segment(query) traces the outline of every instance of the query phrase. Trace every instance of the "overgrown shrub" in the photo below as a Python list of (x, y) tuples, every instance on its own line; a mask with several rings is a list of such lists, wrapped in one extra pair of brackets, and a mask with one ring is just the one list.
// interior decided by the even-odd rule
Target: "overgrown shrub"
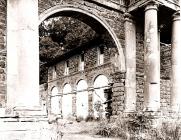
[(145, 114), (134, 114), (127, 117), (120, 116), (113, 122), (109, 122), (106, 120), (102, 119), (95, 129), (95, 133), (98, 135), (101, 135), (107, 137), (118, 137), (122, 140), (181, 140), (181, 124), (180, 120), (171, 121), (167, 120), (160, 123), (161, 124), (156, 126), (158, 127), (153, 127), (152, 122), (153, 119), (151, 115), (150, 116), (146, 116)]

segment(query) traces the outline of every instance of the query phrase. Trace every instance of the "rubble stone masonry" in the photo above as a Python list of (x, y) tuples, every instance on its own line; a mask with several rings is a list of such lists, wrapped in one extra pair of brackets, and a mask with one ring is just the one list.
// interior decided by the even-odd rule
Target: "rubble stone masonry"
[(160, 60), (161, 64), (161, 79), (160, 83), (161, 97), (160, 96), (161, 110), (164, 112), (162, 113), (167, 113), (165, 112), (169, 111), (170, 107), (171, 93), (171, 79), (170, 81), (171, 75), (171, 46), (172, 45), (168, 44), (161, 43), (160, 47), (161, 53), (160, 51), (161, 62)]
[[(65, 84), (68, 83), (71, 85), (73, 94), (76, 94), (76, 90), (77, 82), (82, 79), (86, 81), (88, 85), (89, 99), (89, 111), (92, 111), (92, 92), (94, 81), (97, 76), (101, 74), (106, 76), (108, 78), (109, 82), (110, 83), (114, 83), (112, 89), (113, 93), (112, 97), (113, 101), (112, 105), (113, 111), (113, 115), (117, 115), (124, 110), (124, 95), (125, 89), (124, 85), (125, 81), (125, 73), (118, 72), (111, 60), (117, 53), (117, 49), (113, 44), (104, 48), (104, 64), (102, 65), (97, 65), (97, 58), (98, 53), (97, 52), (99, 45), (91, 47), (89, 47), (89, 49), (84, 50), (85, 55), (84, 56), (84, 62), (85, 68), (84, 66), (84, 71), (79, 71), (78, 68), (79, 58), (80, 54), (76, 54), (65, 60), (61, 60), (56, 64), (49, 68), (49, 74), (48, 91), (50, 96), (52, 87), (57, 86), (60, 90), (60, 94), (62, 94), (62, 91)], [(65, 63), (68, 59), (70, 63), (69, 71), (69, 75), (64, 75)], [(76, 114), (76, 97), (77, 96), (73, 95), (73, 114)], [(51, 108), (50, 101), (50, 97), (49, 99), (49, 103), (48, 107), (49, 113)], [(53, 74), (54, 70), (55, 66), (56, 68), (56, 74)], [(53, 75), (57, 75), (54, 78)]]
[[(67, 83), (71, 83), (74, 90), (78, 78), (82, 78), (89, 82), (88, 84), (90, 88), (92, 85), (92, 80), (96, 74), (104, 74), (108, 77), (111, 82), (114, 82), (114, 78), (118, 76), (120, 81), (115, 82), (113, 90), (113, 97), (115, 110), (113, 112), (114, 115), (118, 114), (118, 112), (124, 109), (124, 80), (125, 78), (123, 73), (116, 72), (111, 60), (114, 56), (117, 51), (114, 47), (109, 47), (105, 53), (105, 64), (101, 66), (97, 66), (96, 59), (97, 51), (96, 47), (92, 47), (91, 52), (85, 52), (85, 71), (81, 72), (78, 69), (79, 55), (72, 56), (70, 59), (69, 69), (70, 75), (64, 77), (64, 69), (65, 65), (64, 60), (56, 64), (56, 72), (58, 80), (54, 80), (52, 76), (52, 71), (55, 67), (49, 68), (49, 82), (50, 80), (49, 87), (50, 87), (54, 84), (63, 86), (63, 84)], [(106, 8), (102, 6), (92, 2), (84, 1), (68, 0), (60, 1), (52, 0), (54, 1), (46, 0), (39, 0), (39, 14), (52, 7), (58, 5), (67, 6), (74, 5), (74, 7), (83, 9), (105, 20), (109, 24), (116, 34), (120, 41), (123, 48), (124, 48), (124, 22), (123, 13), (117, 11), (110, 8)], [(6, 100), (6, 0), (0, 0), (0, 107), (4, 107)], [(136, 38), (137, 43), (136, 50), (136, 90), (137, 94), (136, 109), (138, 111), (143, 109), (144, 95), (144, 61), (143, 28), (137, 24), (137, 28)], [(161, 109), (165, 109), (169, 107), (170, 97), (170, 80), (171, 58), (171, 47), (165, 44), (161, 44)], [(116, 107), (119, 103), (119, 108), (117, 111)]]
[(5, 106), (6, 94), (5, 95), (6, 91), (6, 51), (5, 53), (6, 45), (6, 38), (5, 40), (6, 36), (6, 0), (0, 0), (0, 107), (4, 107)]

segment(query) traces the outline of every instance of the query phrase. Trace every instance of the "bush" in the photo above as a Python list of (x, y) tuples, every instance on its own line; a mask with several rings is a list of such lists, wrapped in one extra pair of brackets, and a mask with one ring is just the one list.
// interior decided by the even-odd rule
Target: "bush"
[(125, 130), (125, 126), (126, 124), (120, 119), (121, 120), (117, 120), (114, 122), (108, 122), (107, 120), (103, 119), (99, 122), (99, 123), (97, 127), (95, 129), (95, 134), (104, 136), (105, 137), (118, 137), (123, 139), (127, 139), (127, 130)]
[(153, 118), (150, 117), (152, 116), (146, 116), (143, 114), (138, 114), (130, 116), (126, 118), (125, 118), (121, 116), (117, 118), (114, 122), (108, 122), (107, 120), (103, 120), (103, 118), (95, 129), (95, 134), (104, 136), (105, 137), (117, 137), (122, 139), (123, 140), (128, 140), (126, 139), (133, 140), (180, 140), (181, 138), (181, 122), (178, 120), (172, 121), (168, 121), (168, 120), (163, 122), (155, 128), (154, 126), (153, 128), (152, 122)]

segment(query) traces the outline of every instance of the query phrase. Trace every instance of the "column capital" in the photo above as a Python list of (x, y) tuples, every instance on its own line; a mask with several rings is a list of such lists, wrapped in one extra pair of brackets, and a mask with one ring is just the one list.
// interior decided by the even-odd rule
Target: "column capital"
[(125, 13), (124, 16), (124, 21), (133, 22), (134, 22), (134, 17), (129, 13)]
[(146, 6), (145, 4), (145, 11), (150, 10), (158, 10), (158, 8), (159, 4), (157, 2), (153, 1), (149, 2), (148, 2)]
[(172, 16), (172, 20), (175, 21), (180, 20), (180, 11), (176, 11)]

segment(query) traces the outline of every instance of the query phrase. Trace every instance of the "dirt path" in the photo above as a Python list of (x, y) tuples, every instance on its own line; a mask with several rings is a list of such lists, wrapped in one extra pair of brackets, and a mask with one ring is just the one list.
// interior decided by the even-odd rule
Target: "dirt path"
[(59, 129), (63, 134), (62, 140), (118, 140), (120, 139), (112, 138), (105, 138), (94, 134), (94, 130), (93, 132), (95, 125), (96, 127), (96, 122), (77, 122), (63, 121), (65, 122), (60, 122), (59, 125)]

